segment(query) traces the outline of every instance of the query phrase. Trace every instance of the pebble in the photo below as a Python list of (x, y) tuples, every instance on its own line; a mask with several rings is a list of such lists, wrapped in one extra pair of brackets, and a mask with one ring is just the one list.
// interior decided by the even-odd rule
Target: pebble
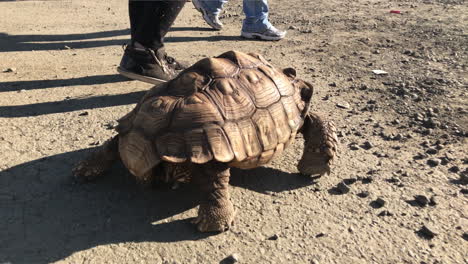
[(431, 240), (432, 239), (436, 236), (438, 235), (438, 234), (434, 232), (434, 228), (432, 227), (428, 227), (427, 225), (423, 225), (416, 233), (421, 237), (425, 239)]
[(433, 196), (430, 198), (429, 205), (432, 206), (436, 206), (438, 203), (439, 199), (437, 198), (435, 197), (437, 196)]
[(279, 238), (280, 237), (276, 234), (275, 234), (271, 236), (267, 239), (270, 240), (278, 240)]
[(318, 238), (326, 236), (326, 234), (324, 233), (320, 233), (318, 234), (314, 237)]
[(393, 216), (394, 214), (387, 210), (384, 210), (378, 214), (379, 217), (386, 216)]
[(346, 102), (342, 101), (344, 102), (340, 102), (336, 104), (336, 106), (344, 109), (348, 109), (350, 108), (350, 104)]
[(450, 167), (449, 171), (455, 173), (456, 173), (460, 171), (460, 167), (456, 166), (451, 166), (453, 167)]
[(368, 150), (372, 148), (373, 148), (374, 145), (369, 141), (366, 141), (362, 146), (362, 148)]
[(365, 191), (361, 192), (356, 195), (361, 198), (365, 198), (369, 196), (369, 192)]
[(373, 180), (373, 178), (371, 177), (365, 177), (361, 179), (361, 182), (364, 184), (368, 184), (372, 182)]
[(290, 28), (288, 29), (295, 30), (297, 29), (297, 27), (292, 25), (288, 27)]
[(427, 164), (432, 167), (436, 167), (436, 166), (440, 165), (441, 161), (441, 159), (435, 158), (427, 160)]
[(414, 196), (414, 199), (419, 206), (424, 207), (428, 205), (429, 204), (429, 200), (426, 196), (422, 195), (418, 195)]
[(8, 69), (4, 69), (3, 72), (6, 73), (12, 72), (16, 72), (16, 68), (6, 68)]
[(90, 113), (86, 111), (81, 113), (80, 112), (79, 116), (88, 116), (89, 114)]
[(381, 198), (377, 198), (377, 199), (373, 201), (370, 203), (371, 207), (376, 208), (374, 209), (382, 208), (386, 203), (386, 201)]
[(350, 145), (349, 143), (349, 148), (352, 150), (356, 150), (360, 149), (360, 148), (357, 143), (351, 143)]
[(344, 182), (340, 182), (337, 186), (338, 187), (336, 187), (338, 191), (342, 194), (345, 194), (349, 192), (350, 190), (350, 189)]
[(354, 184), (357, 180), (356, 178), (347, 178), (349, 179), (344, 179), (343, 181), (346, 185), (350, 185)]
[(437, 154), (438, 152), (438, 150), (434, 148), (428, 148), (426, 151), (426, 153), (433, 155), (433, 154)]
[(226, 264), (230, 264), (239, 262), (240, 257), (239, 256), (237, 253), (234, 253), (224, 259), (221, 263)]
[(466, 233), (463, 233), (462, 238), (466, 241), (468, 241), (468, 233), (464, 232)]

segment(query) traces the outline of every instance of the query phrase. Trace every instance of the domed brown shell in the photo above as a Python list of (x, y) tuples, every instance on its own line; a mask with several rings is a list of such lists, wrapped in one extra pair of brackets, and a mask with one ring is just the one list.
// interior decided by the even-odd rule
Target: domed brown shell
[[(292, 84), (292, 79), (269, 64), (264, 58), (257, 54), (229, 51), (215, 58), (207, 58), (201, 60), (183, 72), (175, 79), (161, 86), (156, 86), (146, 94), (133, 111), (119, 121), (118, 130), (127, 146), (121, 146), (121, 156), (128, 167), (132, 167), (131, 161), (125, 161), (130, 155), (142, 157), (142, 153), (133, 153), (141, 150), (146, 155), (158, 156), (144, 158), (150, 162), (146, 166), (151, 167), (151, 164), (159, 160), (178, 163), (189, 161), (196, 163), (205, 163), (213, 159), (239, 168), (252, 168), (267, 163), (275, 156), (281, 153), (294, 139), (297, 132), (303, 121), (303, 111), (308, 105), (310, 98), (303, 101), (299, 89)], [(151, 144), (150, 150), (145, 146), (133, 146), (137, 144)], [(136, 132), (138, 140), (132, 141), (130, 137), (134, 137)], [(134, 165), (141, 168), (141, 161)]]

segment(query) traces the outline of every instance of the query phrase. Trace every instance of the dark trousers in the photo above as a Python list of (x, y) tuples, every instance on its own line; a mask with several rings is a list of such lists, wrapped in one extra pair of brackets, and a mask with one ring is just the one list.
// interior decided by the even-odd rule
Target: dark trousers
[(187, 0), (171, 0), (167, 1), (153, 0), (129, 0), (129, 11), (132, 43), (137, 42), (148, 48), (157, 49), (162, 47), (165, 36), (174, 22), (176, 18), (185, 4)]

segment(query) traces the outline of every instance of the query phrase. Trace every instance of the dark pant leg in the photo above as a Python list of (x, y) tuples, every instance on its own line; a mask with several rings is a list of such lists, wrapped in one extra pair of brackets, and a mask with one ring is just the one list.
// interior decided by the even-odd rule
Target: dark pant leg
[(185, 0), (172, 0), (168, 1), (146, 0), (129, 0), (129, 11), (131, 30), (131, 35), (132, 43), (137, 42), (146, 47), (157, 49), (163, 46), (164, 38), (186, 2)]

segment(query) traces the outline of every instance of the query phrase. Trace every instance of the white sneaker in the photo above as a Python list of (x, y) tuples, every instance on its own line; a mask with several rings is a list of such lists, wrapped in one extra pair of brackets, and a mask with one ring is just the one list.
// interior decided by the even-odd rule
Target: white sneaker
[(213, 29), (220, 30), (223, 28), (223, 25), (219, 19), (218, 15), (211, 14), (205, 9), (200, 1), (201, 0), (192, 0), (192, 2), (194, 6), (198, 11), (202, 13), (203, 17), (203, 18), (207, 24), (213, 28)]
[[(265, 40), (274, 41), (282, 39), (286, 36), (286, 31), (282, 31), (278, 29), (273, 26), (271, 26), (271, 27), (262, 32), (250, 32), (242, 30), (241, 32), (241, 36), (245, 38), (254, 39), (258, 39)], [(194, 1), (196, 0), (191, 0)]]

